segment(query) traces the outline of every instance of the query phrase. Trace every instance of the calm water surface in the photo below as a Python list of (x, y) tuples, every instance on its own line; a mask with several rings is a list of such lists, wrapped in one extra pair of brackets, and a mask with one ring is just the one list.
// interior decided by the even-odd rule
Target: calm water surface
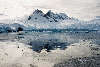
[(100, 32), (87, 32), (89, 33), (85, 32), (69, 32), (61, 33), (47, 32), (21, 32), (19, 33), (4, 33), (0, 34), (0, 41), (4, 41), (2, 42), (9, 41), (13, 41), (17, 42), (15, 41), (19, 42), (29, 45), (31, 45), (34, 51), (35, 50), (36, 51), (41, 50), (45, 48), (49, 50), (57, 48), (63, 49), (67, 48), (67, 46), (71, 44), (78, 43), (81, 41), (92, 41), (92, 43), (99, 45), (100, 45)]

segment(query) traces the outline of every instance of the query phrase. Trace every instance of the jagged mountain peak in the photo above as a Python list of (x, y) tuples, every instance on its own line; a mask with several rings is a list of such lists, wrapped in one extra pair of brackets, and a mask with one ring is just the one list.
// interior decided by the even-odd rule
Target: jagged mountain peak
[(56, 15), (52, 12), (51, 11), (50, 9), (45, 15), (49, 16), (49, 17), (53, 15)]
[(35, 14), (44, 14), (41, 10), (37, 9), (32, 13)]

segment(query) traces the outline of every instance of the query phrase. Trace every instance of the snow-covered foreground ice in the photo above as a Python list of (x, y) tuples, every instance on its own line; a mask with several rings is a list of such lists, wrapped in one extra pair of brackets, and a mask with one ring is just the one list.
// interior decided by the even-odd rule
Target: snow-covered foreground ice
[[(72, 66), (69, 65), (66, 63), (71, 62), (72, 65), (78, 64), (71, 61), (71, 59), (74, 59), (76, 62), (79, 61), (83, 62), (83, 65), (86, 63), (85, 60), (90, 62), (93, 61), (92, 63), (94, 63), (94, 61), (96, 61), (94, 65), (90, 67), (99, 67), (100, 65), (100, 35), (99, 37), (100, 32), (79, 33), (69, 32), (65, 33), (61, 33), (43, 32), (21, 32), (19, 33), (6, 33), (0, 34), (0, 67), (36, 67), (67, 67), (67, 66), (70, 67), (75, 67), (75, 66)], [(75, 60), (78, 58), (83, 58), (81, 59)], [(36, 47), (39, 50), (35, 50)], [(76, 66), (76, 67), (81, 67), (83, 66)], [(84, 67), (88, 67), (90, 66), (86, 66)], [(47, 50), (48, 48), (48, 52)], [(94, 58), (96, 59), (93, 59)]]
[[(19, 67), (23, 66), (24, 67), (29, 67), (29, 64), (33, 64), (32, 60), (33, 62), (32, 58), (33, 60), (32, 54), (32, 50), (28, 49), (25, 45), (17, 42), (12, 42), (8, 41), (10, 42), (0, 42), (0, 67), (17, 67), (15, 66)], [(19, 48), (18, 49), (18, 47), (19, 47)]]

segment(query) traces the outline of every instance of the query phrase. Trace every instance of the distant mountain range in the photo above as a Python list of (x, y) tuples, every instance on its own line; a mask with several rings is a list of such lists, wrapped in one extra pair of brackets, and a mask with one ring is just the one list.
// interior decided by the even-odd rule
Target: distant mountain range
[(50, 10), (46, 13), (43, 13), (40, 9), (39, 11), (38, 9), (34, 11), (31, 15), (26, 18), (21, 20), (7, 21), (8, 22), (12, 22), (11, 24), (7, 24), (1, 23), (0, 26), (0, 33), (5, 32), (21, 31), (24, 30), (34, 30), (34, 31), (38, 30), (36, 31), (41, 30), (39, 31), (43, 30), (41, 31), (46, 30), (44, 31), (49, 30), (51, 31), (53, 28), (54, 32), (56, 30), (60, 31), (58, 30), (66, 30), (70, 29), (71, 31), (78, 30), (78, 31), (83, 30), (83, 31), (86, 30), (84, 31), (89, 30), (100, 30), (100, 16), (96, 17), (98, 18), (90, 21), (81, 21), (75, 18), (70, 17), (68, 16), (64, 13), (55, 13)]

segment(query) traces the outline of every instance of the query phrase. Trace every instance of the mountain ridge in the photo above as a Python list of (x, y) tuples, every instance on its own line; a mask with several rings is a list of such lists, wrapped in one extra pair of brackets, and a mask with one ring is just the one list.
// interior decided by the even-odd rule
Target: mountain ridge
[[(67, 15), (63, 13), (59, 13), (58, 15), (58, 13), (54, 13), (50, 10), (46, 13), (44, 13), (40, 10), (36, 9), (38, 10), (36, 10), (32, 13), (33, 14), (29, 16), (28, 19), (28, 20), (32, 20), (30, 19), (34, 20), (35, 19), (36, 21), (38, 18), (42, 18), (47, 20), (47, 22), (57, 22), (68, 19), (72, 19), (71, 18), (67, 16)], [(33, 19), (31, 18), (35, 18)]]

